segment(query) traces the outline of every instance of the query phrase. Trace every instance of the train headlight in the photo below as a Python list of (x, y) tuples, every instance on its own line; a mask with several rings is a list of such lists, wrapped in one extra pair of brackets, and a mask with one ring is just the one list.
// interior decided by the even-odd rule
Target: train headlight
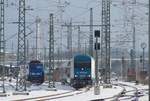
[(88, 77), (91, 77), (91, 75), (88, 75)]
[(74, 76), (77, 77), (77, 75)]

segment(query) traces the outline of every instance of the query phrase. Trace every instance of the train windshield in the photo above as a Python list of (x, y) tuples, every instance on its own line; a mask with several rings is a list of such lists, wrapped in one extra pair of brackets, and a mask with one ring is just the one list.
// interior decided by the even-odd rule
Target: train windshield
[(43, 69), (43, 66), (41, 65), (37, 65), (36, 68), (39, 69)]
[(33, 75), (42, 75), (42, 73), (44, 70), (43, 65), (41, 64), (30, 64), (30, 66), (29, 70), (32, 76)]
[(77, 63), (74, 63), (74, 68), (75, 76), (74, 74), (75, 78), (81, 78), (79, 79), (86, 78), (90, 78), (91, 76), (91, 63), (89, 62), (81, 62)]
[(30, 64), (31, 69), (33, 67), (34, 68), (38, 68), (36, 69), (40, 68), (39, 69), (43, 68), (43, 64)]

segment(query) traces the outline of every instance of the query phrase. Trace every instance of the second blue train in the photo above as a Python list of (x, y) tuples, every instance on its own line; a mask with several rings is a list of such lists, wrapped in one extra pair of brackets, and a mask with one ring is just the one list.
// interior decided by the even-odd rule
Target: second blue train
[(80, 88), (84, 87), (88, 85), (92, 85), (92, 83), (95, 78), (95, 64), (94, 59), (90, 56), (82, 54), (74, 56), (73, 60), (72, 61), (72, 65), (70, 70), (70, 74), (71, 82), (70, 82), (73, 87), (77, 89)]

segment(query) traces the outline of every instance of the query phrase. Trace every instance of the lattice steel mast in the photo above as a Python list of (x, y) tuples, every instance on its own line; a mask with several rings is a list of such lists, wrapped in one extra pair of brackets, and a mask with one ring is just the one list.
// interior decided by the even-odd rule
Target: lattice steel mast
[(104, 71), (103, 79), (105, 83), (110, 83), (110, 0), (102, 0), (102, 26), (103, 24), (101, 32), (102, 33), (101, 38), (101, 68), (105, 70)]
[(41, 45), (40, 47), (41, 39), (40, 41), (41, 37), (40, 33), (41, 35), (40, 30), (40, 26), (41, 20), (38, 16), (36, 19), (36, 58), (37, 60), (40, 59), (40, 51)]
[[(150, 67), (150, 0), (148, 2), (149, 5), (148, 10), (149, 8), (148, 13), (149, 11), (148, 20), (148, 66)], [(150, 100), (150, 69), (149, 67), (148, 69), (148, 74), (149, 78), (148, 79), (149, 83), (148, 81), (149, 91), (148, 90), (149, 93), (149, 97), (148, 97)]]
[[(18, 46), (17, 61), (17, 65), (20, 66), (18, 65), (23, 65), (25, 69), (26, 57), (26, 40), (25, 36), (26, 32), (25, 21), (25, 0), (19, 0), (19, 14), (18, 29)], [(23, 81), (24, 81), (23, 85), (24, 83), (23, 87), (24, 85), (24, 89), (26, 92), (26, 82), (25, 77)], [(17, 76), (16, 90), (18, 90), (18, 78)], [(22, 86), (21, 84), (20, 86)]]
[(50, 23), (49, 30), (49, 86), (47, 87), (51, 88), (54, 88), (55, 86), (53, 78), (54, 66), (54, 27), (53, 14), (50, 14), (50, 21), (49, 25)]
[(72, 55), (72, 18), (69, 23), (64, 23), (66, 24), (61, 26), (67, 27), (67, 46), (68, 52), (69, 56), (68, 54), (68, 59), (71, 59)]
[(135, 19), (135, 10), (136, 0), (131, 1), (133, 2), (132, 5), (132, 13), (131, 18), (132, 22), (131, 20), (131, 25), (132, 29), (131, 27), (133, 36), (132, 37), (133, 41), (133, 45), (132, 48), (133, 46), (132, 52), (133, 50), (131, 57), (132, 57), (131, 60), (131, 68), (133, 68), (135, 72), (136, 73), (135, 76), (133, 79), (136, 80), (137, 78), (136, 79), (137, 75), (136, 74), (137, 74), (136, 63), (136, 59), (135, 61), (136, 57), (136, 32)]
[(80, 54), (81, 50), (81, 33), (80, 26), (78, 26), (78, 51)]
[(73, 58), (72, 57), (72, 20), (71, 20), (67, 28), (68, 29), (67, 33), (68, 31), (68, 37), (67, 42), (68, 40), (67, 44), (69, 52), (69, 59)]
[(2, 85), (3, 89), (3, 93), (5, 93), (4, 79), (5, 73), (4, 62), (5, 64), (5, 38), (4, 25), (4, 20), (5, 16), (4, 18), (4, 10), (5, 12), (4, 7), (5, 3), (4, 5), (4, 0), (1, 0), (0, 7), (1, 5), (0, 10), (0, 64), (3, 69), (2, 73), (3, 83)]

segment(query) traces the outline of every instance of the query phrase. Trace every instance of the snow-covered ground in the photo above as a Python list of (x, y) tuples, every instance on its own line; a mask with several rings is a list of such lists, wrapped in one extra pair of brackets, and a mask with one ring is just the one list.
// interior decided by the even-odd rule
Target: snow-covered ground
[[(131, 86), (137, 88), (137, 90), (142, 94), (138, 94), (142, 96), (140, 97), (138, 97), (138, 101), (149, 101), (148, 98), (148, 87), (149, 89), (148, 85), (138, 84), (137, 86), (135, 83), (127, 82), (117, 82), (119, 83)], [(126, 89), (130, 91), (130, 90), (134, 90), (134, 89), (130, 87), (126, 87)], [(133, 95), (134, 92), (128, 92), (130, 93), (126, 93), (129, 95)], [(125, 99), (127, 100), (120, 100), (123, 101), (131, 101), (131, 99), (129, 100)], [(134, 97), (133, 99), (135, 99)]]
[[(54, 99), (50, 99), (53, 101), (88, 101), (94, 99), (98, 99), (102, 98), (101, 99), (109, 97), (112, 97), (116, 95), (122, 91), (123, 90), (122, 88), (117, 86), (113, 86), (112, 90), (111, 88), (106, 88), (100, 87), (100, 95), (94, 95), (94, 88), (91, 88), (89, 91), (80, 93), (82, 91), (75, 91), (72, 87), (63, 85), (60, 84), (62, 83), (56, 83), (56, 87), (57, 91), (51, 91), (47, 90), (48, 86), (48, 84), (46, 83), (43, 84), (38, 86), (34, 85), (29, 88), (29, 87), (27, 88), (29, 92), (29, 95), (13, 95), (13, 94), (15, 91), (15, 82), (10, 83), (7, 81), (5, 82), (6, 94), (9, 96), (4, 97), (0, 97), (0, 101), (11, 101), (20, 100), (20, 101), (24, 99), (40, 97), (45, 96), (49, 96), (57, 94), (67, 93), (68, 92), (72, 92), (69, 94), (73, 94), (73, 96), (66, 97), (62, 98)], [(2, 87), (0, 87), (1, 92), (2, 91)], [(35, 101), (32, 99), (30, 100), (28, 101)], [(68, 94), (63, 94), (66, 95)], [(2, 83), (1, 81), (0, 83)]]
[(52, 100), (55, 101), (88, 101), (96, 99), (103, 99), (107, 98), (112, 97), (119, 94), (123, 89), (122, 88), (117, 86), (116, 88), (115, 85), (112, 89), (110, 88), (105, 88), (101, 87), (100, 90), (100, 95), (94, 95), (94, 88), (92, 88), (87, 92), (81, 94), (68, 97), (58, 99)]
[[(29, 95), (13, 95), (13, 94), (15, 91), (15, 85), (14, 85), (15, 83), (8, 84), (10, 83), (6, 82), (5, 84), (6, 92), (7, 96), (5, 97), (0, 97), (0, 101), (10, 101), (22, 99), (32, 98), (42, 96), (46, 96), (50, 95), (59, 94), (67, 92), (74, 91), (74, 88), (73, 88), (69, 86), (61, 85), (60, 83), (56, 83), (56, 87), (57, 91), (50, 91), (48, 88), (48, 84), (44, 83), (44, 84), (37, 86), (38, 85), (34, 85), (29, 88), (28, 89)], [(0, 88), (2, 92), (2, 87), (0, 87)]]
[(148, 89), (148, 85), (138, 84), (137, 86), (135, 83), (129, 82), (123, 82), (119, 81), (118, 83), (120, 83), (128, 85), (135, 87), (139, 89)]
[[(6, 91), (6, 92), (8, 96), (4, 97), (0, 97), (0, 101), (13, 101), (27, 99), (29, 100), (27, 101), (36, 101), (32, 99), (28, 99), (29, 98), (33, 98), (45, 96), (51, 96), (46, 98), (46, 99), (50, 99), (52, 101), (88, 101), (96, 99), (103, 99), (112, 97), (116, 95), (117, 95), (123, 91), (123, 88), (119, 86), (114, 86), (111, 88), (103, 88), (101, 85), (100, 90), (100, 95), (94, 95), (94, 90), (93, 86), (90, 90), (86, 91), (75, 91), (72, 87), (63, 85), (60, 84), (62, 83), (56, 83), (56, 87), (57, 91), (51, 91), (47, 90), (48, 86), (48, 84), (46, 83), (43, 84), (38, 86), (34, 85), (33, 85), (29, 88), (28, 86), (29, 95), (13, 95), (13, 92), (15, 92), (15, 84), (14, 82), (10, 83), (7, 81), (5, 85)], [(115, 83), (120, 83), (135, 87), (144, 94), (145, 95), (139, 98), (139, 101), (148, 101), (148, 92), (144, 91), (142, 92), (142, 89), (148, 89), (148, 86), (146, 85), (138, 84), (140, 85), (135, 85), (135, 83), (123, 82), (117, 82)], [(126, 89), (127, 91), (134, 90), (132, 87), (126, 87)], [(126, 94), (132, 95), (133, 93), (134, 92), (130, 92)], [(61, 94), (64, 93), (63, 96), (67, 96), (65, 97), (61, 97), (63, 95), (58, 95), (57, 94)], [(131, 101), (131, 99), (129, 100), (119, 100), (122, 101)], [(1, 92), (2, 91), (2, 87), (0, 87)], [(110, 101), (110, 99), (106, 100), (104, 101)], [(39, 100), (42, 99), (44, 98), (39, 98)], [(58, 97), (56, 100), (56, 95)], [(0, 83), (2, 83), (1, 81)], [(54, 94), (55, 96), (53, 96)], [(45, 101), (44, 99), (43, 101)]]

